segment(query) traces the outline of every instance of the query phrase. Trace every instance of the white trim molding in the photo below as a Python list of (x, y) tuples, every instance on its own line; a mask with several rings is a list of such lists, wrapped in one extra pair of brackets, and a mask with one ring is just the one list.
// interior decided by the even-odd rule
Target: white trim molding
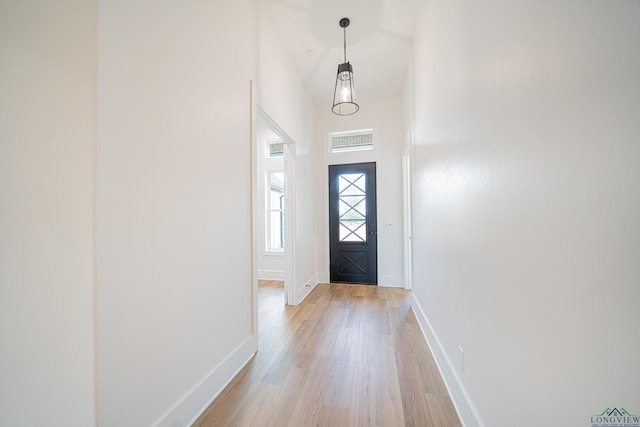
[(483, 427), (484, 425), (479, 416), (460, 379), (453, 368), (452, 364), (421, 306), (413, 293), (412, 293), (412, 309), (418, 321), (421, 331), (427, 342), (444, 382), (462, 425), (466, 427)]
[(275, 270), (259, 269), (258, 272), (258, 279), (261, 280), (275, 280), (284, 281), (285, 279), (285, 272), (280, 270)]
[(251, 359), (257, 351), (257, 335), (250, 335), (230, 354), (199, 382), (153, 425), (159, 427), (191, 426), (197, 419)]
[(319, 282), (320, 273), (315, 273), (310, 279), (305, 282), (300, 284), (298, 288), (298, 295), (300, 298), (298, 303), (301, 303), (317, 285), (320, 281)]

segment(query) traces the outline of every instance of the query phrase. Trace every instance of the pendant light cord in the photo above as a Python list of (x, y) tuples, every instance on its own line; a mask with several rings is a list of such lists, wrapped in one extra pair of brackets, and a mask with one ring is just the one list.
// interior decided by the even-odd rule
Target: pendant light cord
[(347, 61), (346, 50), (346, 27), (343, 27), (344, 35), (344, 63), (348, 62)]

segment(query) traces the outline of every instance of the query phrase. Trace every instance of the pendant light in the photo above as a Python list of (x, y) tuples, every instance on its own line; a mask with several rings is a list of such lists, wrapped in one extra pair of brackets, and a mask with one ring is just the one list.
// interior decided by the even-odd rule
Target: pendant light
[(346, 53), (346, 29), (350, 23), (350, 19), (345, 17), (338, 22), (344, 33), (344, 62), (338, 65), (332, 110), (335, 114), (344, 116), (354, 114), (359, 110), (359, 106), (356, 102), (353, 74), (353, 69), (351, 65), (347, 60)]

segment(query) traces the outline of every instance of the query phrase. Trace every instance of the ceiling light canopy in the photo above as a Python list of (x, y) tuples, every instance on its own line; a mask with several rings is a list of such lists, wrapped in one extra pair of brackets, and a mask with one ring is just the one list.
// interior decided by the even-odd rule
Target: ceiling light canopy
[(354, 114), (359, 110), (359, 106), (356, 101), (353, 71), (351, 64), (347, 61), (346, 50), (346, 29), (350, 23), (349, 17), (340, 19), (339, 24), (344, 33), (344, 62), (338, 65), (338, 68), (334, 93), (332, 110), (335, 114), (344, 116)]

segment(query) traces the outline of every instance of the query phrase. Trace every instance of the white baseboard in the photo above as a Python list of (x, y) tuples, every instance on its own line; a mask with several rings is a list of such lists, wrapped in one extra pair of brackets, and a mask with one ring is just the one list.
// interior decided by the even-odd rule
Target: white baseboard
[(378, 286), (387, 287), (404, 288), (404, 279), (402, 275), (380, 275), (378, 279)]
[(153, 425), (157, 427), (164, 427), (191, 426), (204, 411), (249, 361), (257, 351), (257, 335), (251, 335), (246, 339), (183, 397), (177, 404), (166, 413)]
[(284, 281), (285, 279), (285, 275), (284, 271), (276, 270), (269, 270), (261, 269), (257, 271), (258, 277), (257, 275), (258, 279), (263, 280), (277, 280)]
[(412, 293), (412, 308), (439, 370), (457, 413), (463, 426), (468, 427), (480, 427), (484, 425), (481, 420), (460, 379), (453, 368), (452, 364), (421, 306), (415, 297)]
[(330, 283), (330, 275), (328, 271), (328, 269), (326, 272), (322, 272), (318, 273), (318, 283)]
[(303, 283), (298, 287), (298, 295), (299, 299), (298, 304), (302, 302), (317, 285), (320, 281), (319, 280), (320, 273), (315, 273), (310, 279)]

